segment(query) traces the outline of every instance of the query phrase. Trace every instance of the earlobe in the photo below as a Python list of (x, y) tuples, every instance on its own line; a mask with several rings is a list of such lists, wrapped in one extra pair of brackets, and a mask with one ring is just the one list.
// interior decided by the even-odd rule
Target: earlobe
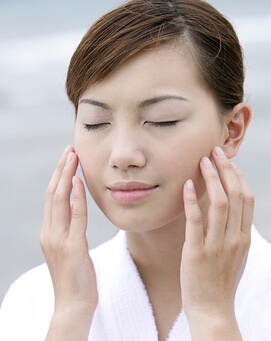
[(252, 113), (251, 112), (251, 107), (246, 103), (242, 102), (235, 106), (230, 114), (228, 115), (226, 123), (225, 123), (227, 131), (227, 136), (224, 142), (223, 149), (225, 153), (228, 158), (232, 158), (236, 155), (243, 140), (245, 136), (246, 131), (250, 122)]

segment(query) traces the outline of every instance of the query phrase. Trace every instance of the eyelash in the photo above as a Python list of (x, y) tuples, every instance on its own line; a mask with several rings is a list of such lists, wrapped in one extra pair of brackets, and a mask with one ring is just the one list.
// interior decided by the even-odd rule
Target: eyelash
[[(145, 122), (152, 125), (156, 127), (167, 127), (174, 126), (179, 122), (177, 121), (163, 121), (159, 122)], [(95, 130), (99, 129), (108, 124), (109, 123), (102, 123), (98, 124), (89, 125), (91, 124), (85, 124), (84, 127), (87, 131), (94, 130)]]
[(106, 123), (101, 123), (99, 124), (92, 124), (94, 125), (86, 124), (85, 123), (84, 128), (88, 131), (92, 130), (96, 130), (103, 127), (104, 126), (108, 124)]
[(178, 121), (163, 121), (159, 122), (146, 122), (157, 127), (165, 127), (174, 126), (176, 125)]

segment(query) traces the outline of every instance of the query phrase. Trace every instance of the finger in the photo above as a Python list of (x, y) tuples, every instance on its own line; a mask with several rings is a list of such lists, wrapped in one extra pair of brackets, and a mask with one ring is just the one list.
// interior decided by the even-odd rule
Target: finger
[(72, 213), (74, 202), (73, 200), (70, 204), (70, 222), (71, 224)]
[(215, 163), (222, 185), (228, 199), (228, 216), (226, 228), (226, 232), (231, 239), (240, 234), (242, 216), (243, 206), (243, 190), (241, 186), (238, 178), (234, 169), (232, 162), (227, 158), (222, 149), (215, 147), (213, 154), (213, 159)]
[(53, 197), (52, 212), (52, 227), (54, 232), (62, 233), (65, 229), (68, 233), (68, 229), (70, 225), (70, 197), (72, 189), (72, 179), (76, 171), (78, 163), (78, 159), (76, 154), (72, 152), (69, 155), (67, 159), (57, 186), (57, 188)]
[(226, 226), (228, 215), (228, 200), (222, 185), (218, 174), (209, 158), (205, 157), (200, 161), (200, 168), (206, 185), (209, 201), (210, 202), (208, 214), (208, 220), (206, 232), (206, 239), (210, 240), (211, 243), (219, 243), (224, 239)]
[(47, 227), (51, 226), (52, 220), (52, 200), (54, 195), (60, 178), (64, 167), (66, 163), (66, 160), (70, 152), (74, 151), (73, 147), (69, 146), (64, 150), (64, 151), (62, 156), (60, 160), (59, 160), (56, 168), (52, 176), (46, 191), (44, 209), (44, 213), (43, 226)]
[(202, 220), (202, 216), (200, 208), (198, 202), (193, 182), (192, 180), (188, 180), (185, 185), (183, 193), (184, 203), (184, 207), (186, 218), (186, 232), (185, 241), (189, 246), (193, 247), (202, 246), (204, 243), (204, 230)]
[(79, 239), (85, 237), (86, 233), (87, 225), (87, 207), (86, 194), (85, 190), (84, 185), (81, 179), (75, 176), (73, 178), (74, 200), (72, 208), (72, 213), (70, 229), (70, 233), (72, 240)]
[(243, 173), (233, 164), (233, 167), (237, 176), (243, 192), (243, 205), (242, 216), (241, 229), (245, 235), (246, 234), (250, 239), (251, 233), (251, 228), (253, 220), (255, 201), (255, 200), (254, 196), (246, 179)]

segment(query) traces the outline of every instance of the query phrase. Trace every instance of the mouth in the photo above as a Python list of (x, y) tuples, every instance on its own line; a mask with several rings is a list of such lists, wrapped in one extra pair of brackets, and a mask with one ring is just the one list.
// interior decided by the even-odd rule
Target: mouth
[(152, 185), (140, 182), (117, 182), (108, 188), (113, 199), (119, 202), (126, 203), (130, 203), (139, 201), (144, 199), (151, 195), (158, 187), (158, 185)]

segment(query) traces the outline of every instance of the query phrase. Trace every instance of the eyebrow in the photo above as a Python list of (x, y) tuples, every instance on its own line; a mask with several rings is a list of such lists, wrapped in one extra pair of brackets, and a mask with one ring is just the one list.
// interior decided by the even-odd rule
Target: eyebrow
[(111, 108), (106, 104), (95, 100), (89, 99), (83, 99), (79, 101), (79, 104), (84, 103), (90, 104), (96, 106), (100, 107), (106, 110), (110, 110)]
[(139, 103), (138, 107), (140, 108), (144, 108), (151, 105), (167, 100), (175, 99), (183, 101), (189, 101), (185, 98), (180, 96), (172, 95), (162, 95), (164, 96), (153, 97), (155, 98), (148, 99), (140, 103)]
[[(143, 101), (138, 104), (138, 108), (144, 108), (166, 100), (170, 100), (175, 99), (183, 101), (188, 101), (187, 99), (181, 96), (171, 95), (162, 95), (164, 96), (160, 96), (149, 99)], [(101, 108), (107, 110), (112, 110), (107, 104), (95, 100), (89, 99), (81, 99), (78, 104), (85, 103), (100, 107)]]

